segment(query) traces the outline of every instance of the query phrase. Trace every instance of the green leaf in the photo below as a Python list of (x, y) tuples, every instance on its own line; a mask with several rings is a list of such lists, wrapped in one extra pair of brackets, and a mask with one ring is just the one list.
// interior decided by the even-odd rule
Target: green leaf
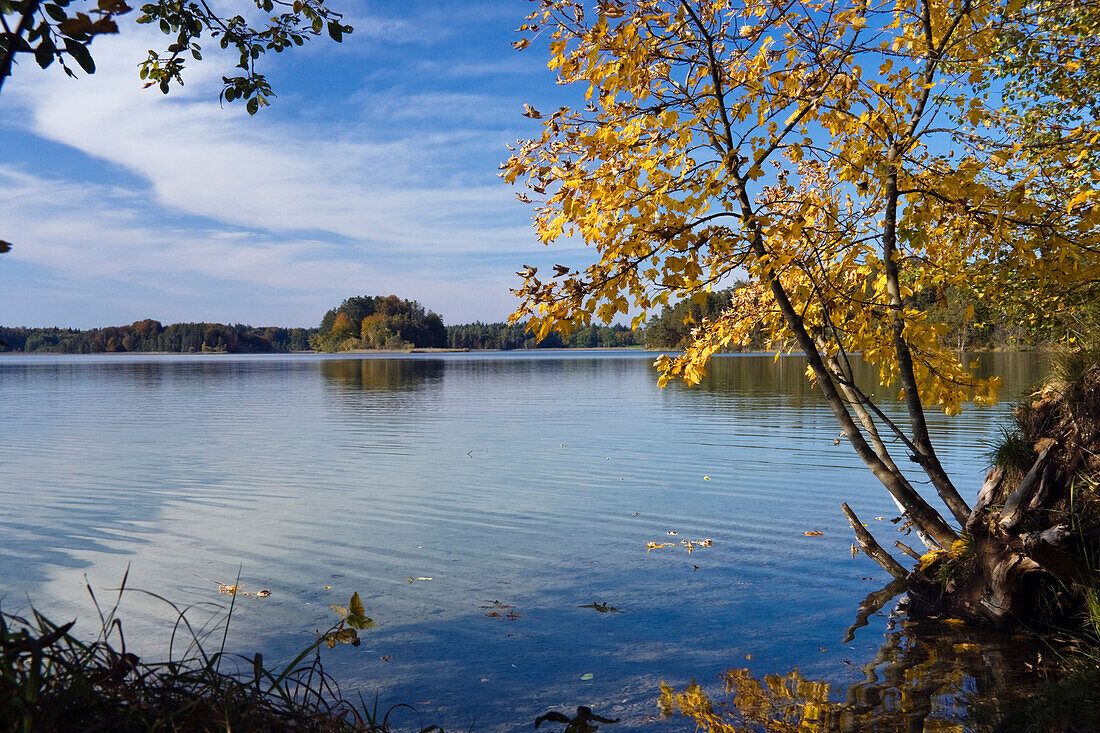
[(86, 73), (91, 74), (95, 73), (95, 65), (93, 60), (85, 45), (77, 41), (70, 39), (65, 39), (65, 46), (66, 50), (77, 62)]
[(349, 608), (352, 614), (357, 615), (365, 615), (365, 609), (357, 592), (354, 593), (349, 602)]
[(351, 628), (346, 629), (342, 629), (334, 633), (335, 640), (341, 643), (348, 643), (357, 646), (360, 644), (357, 631)]
[(67, 20), (67, 15), (62, 9), (55, 4), (47, 4), (43, 6), (43, 8), (47, 14), (55, 21), (60, 22)]
[(314, 17), (312, 24), (313, 31), (316, 33), (320, 33), (323, 28), (323, 20), (319, 17)]
[(364, 615), (352, 614), (346, 618), (346, 621), (349, 626), (355, 629), (362, 630), (367, 630), (376, 626), (376, 622)]
[(258, 111), (259, 105), (259, 100), (255, 97), (248, 100), (246, 107), (248, 114), (253, 115)]
[(343, 29), (340, 23), (330, 20), (328, 23), (328, 31), (331, 38), (336, 42), (342, 42)]
[(34, 51), (35, 58), (40, 67), (44, 69), (50, 66), (54, 60), (56, 48), (51, 39), (45, 38)]

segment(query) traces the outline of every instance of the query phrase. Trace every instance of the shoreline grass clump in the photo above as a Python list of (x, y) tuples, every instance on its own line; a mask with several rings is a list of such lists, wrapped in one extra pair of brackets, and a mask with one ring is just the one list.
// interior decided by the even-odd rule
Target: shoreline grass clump
[[(323, 670), (320, 647), (358, 642), (356, 631), (344, 617), (281, 669), (267, 668), (261, 653), (250, 657), (224, 652), (233, 607), (231, 603), (217, 650), (208, 652), (210, 630), (193, 628), (184, 610), (153, 593), (141, 592), (166, 602), (178, 614), (169, 649), (174, 649), (178, 634), (187, 637), (187, 649), (176, 659), (170, 650), (167, 661), (148, 661), (127, 650), (122, 624), (116, 615), (118, 602), (106, 613), (98, 606), (100, 630), (95, 641), (85, 642), (71, 634), (75, 621), (59, 625), (34, 609), (29, 618), (0, 612), (0, 730), (22, 733), (37, 731), (321, 731), (388, 731), (390, 714), (403, 709), (415, 712), (409, 705), (394, 705), (384, 712), (360, 699), (355, 703), (344, 698), (336, 681)], [(443, 731), (438, 726), (422, 727), (422, 731)], [(118, 599), (126, 589), (124, 580)]]

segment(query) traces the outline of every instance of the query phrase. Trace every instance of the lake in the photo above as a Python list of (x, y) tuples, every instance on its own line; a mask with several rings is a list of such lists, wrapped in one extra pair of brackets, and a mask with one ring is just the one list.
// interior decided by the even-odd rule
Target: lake
[[(680, 690), (694, 678), (721, 698), (720, 672), (746, 667), (755, 677), (797, 669), (808, 679), (828, 681), (839, 698), (891, 649), (908, 643), (882, 610), (848, 643), (841, 643), (864, 597), (891, 580), (873, 561), (851, 553), (852, 534), (839, 508), (846, 500), (887, 548), (899, 537), (890, 498), (838, 434), (832, 415), (805, 377), (803, 358), (744, 355), (716, 357), (702, 386), (657, 388), (652, 352), (567, 351), (385, 356), (5, 356), (0, 359), (0, 587), (5, 612), (25, 612), (30, 601), (57, 622), (79, 617), (77, 632), (92, 636), (98, 630), (84, 580), (108, 603), (129, 566), (129, 587), (157, 592), (204, 619), (229, 607), (220, 582), (272, 595), (237, 597), (228, 647), (288, 660), (337, 619), (329, 607), (358, 592), (377, 627), (362, 634), (363, 644), (324, 650), (325, 667), (354, 697), (415, 706), (423, 720), (449, 729), (508, 730), (527, 728), (540, 713), (584, 705), (623, 722), (608, 730), (692, 730), (686, 718), (661, 718), (656, 705), (662, 680)], [(987, 466), (983, 454), (1016, 397), (1043, 375), (1040, 356), (981, 354), (979, 368), (1006, 376), (1002, 405), (929, 420), (944, 462), (966, 499), (975, 495)], [(174, 617), (170, 608), (146, 595), (126, 593), (121, 608), (128, 644), (151, 657), (163, 657)], [(980, 679), (949, 683), (972, 691)], [(600, 613), (592, 604), (609, 604), (620, 612)]]

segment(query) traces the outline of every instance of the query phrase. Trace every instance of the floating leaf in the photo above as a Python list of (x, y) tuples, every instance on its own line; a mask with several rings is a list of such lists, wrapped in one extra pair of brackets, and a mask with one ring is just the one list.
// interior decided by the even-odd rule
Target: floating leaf
[(581, 674), (580, 680), (585, 681), (591, 680), (594, 678), (594, 674), (592, 673), (586, 673), (582, 675)]
[(581, 608), (591, 608), (601, 613), (621, 613), (621, 610), (607, 603), (593, 602), (595, 603), (578, 606)]
[(365, 615), (365, 609), (357, 592), (355, 592), (350, 599), (348, 607), (352, 615), (361, 616)]
[(824, 533), (821, 531), (813, 530), (815, 531), (806, 531), (805, 534), (807, 536), (822, 536)]
[(343, 619), (347, 619), (350, 614), (349, 608), (339, 605), (333, 604), (328, 606)]

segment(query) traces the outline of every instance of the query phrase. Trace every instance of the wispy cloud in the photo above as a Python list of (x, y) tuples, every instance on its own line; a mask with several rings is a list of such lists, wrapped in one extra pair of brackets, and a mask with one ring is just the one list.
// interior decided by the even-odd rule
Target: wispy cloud
[[(495, 176), (515, 100), (474, 89), (390, 88), (361, 122), (265, 113), (249, 119), (237, 105), (220, 108), (216, 101), (221, 68), (197, 64), (187, 78), (187, 86), (167, 96), (139, 87), (134, 62), (164, 38), (141, 30), (95, 42), (99, 69), (94, 76), (72, 81), (59, 74), (24, 68), (5, 84), (5, 124), (90, 156), (93, 185), (62, 180), (16, 164), (0, 169), (5, 196), (0, 205), (5, 237), (20, 244), (11, 256), (42, 273), (53, 269), (71, 287), (80, 276), (119, 278), (135, 289), (160, 279), (186, 291), (199, 291), (205, 278), (269, 291), (271, 304), (290, 294), (321, 293), (328, 299), (364, 292), (396, 292), (427, 301), (450, 319), (501, 318), (514, 305), (507, 291), (519, 263), (539, 259), (525, 209)], [(131, 174), (123, 183), (111, 172), (121, 169)]]

